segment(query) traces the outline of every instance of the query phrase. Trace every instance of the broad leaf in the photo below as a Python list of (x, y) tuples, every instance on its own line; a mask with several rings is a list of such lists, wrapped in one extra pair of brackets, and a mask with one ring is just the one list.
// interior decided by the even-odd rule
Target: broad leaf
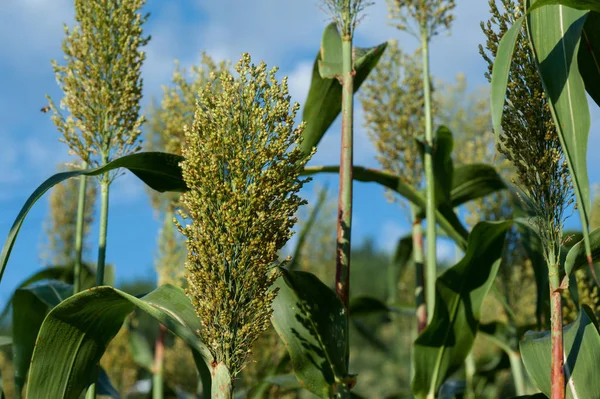
[(302, 388), (296, 377), (293, 373), (288, 374), (282, 374), (266, 377), (262, 380), (272, 385), (276, 385), (288, 389), (298, 389)]
[[(434, 142), (433, 155), (433, 165), (436, 189), (436, 202), (438, 205), (442, 203), (451, 203), (450, 195), (453, 185), (454, 168), (452, 158), (452, 154), (454, 143), (451, 131), (445, 126), (440, 126), (436, 131)], [(424, 159), (426, 147), (425, 141), (417, 140), (417, 145), (422, 159)]]
[(539, 66), (538, 70), (550, 105), (554, 122), (568, 166), (577, 201), (577, 205), (582, 227), (587, 255), (591, 251), (588, 237), (589, 231), (588, 225), (589, 221), (590, 198), (586, 156), (590, 126), (590, 116), (584, 83), (579, 71), (577, 56), (583, 27), (587, 16), (586, 12), (568, 7), (553, 5), (537, 9), (528, 15), (527, 25), (532, 47)]
[(484, 164), (471, 164), (467, 165), (461, 165), (454, 168), (452, 183), (452, 188), (450, 192), (450, 198), (452, 207), (456, 207), (476, 199), (482, 198), (493, 193), (507, 188), (506, 184), (493, 166)]
[[(426, 205), (425, 197), (410, 186), (402, 182), (400, 177), (391, 173), (369, 168), (353, 166), (353, 178), (358, 181), (377, 183), (396, 192), (409, 201), (418, 207), (425, 209)], [(453, 212), (451, 206), (436, 212), (436, 220), (440, 226), (448, 235), (452, 239), (463, 249), (466, 247), (466, 230), (458, 218)], [(306, 167), (301, 174), (310, 175), (320, 173), (339, 173), (339, 166), (318, 166), (316, 167)]]
[[(118, 332), (125, 318), (136, 308), (146, 313), (161, 323), (190, 346), (196, 353), (195, 359), (201, 375), (206, 376), (209, 364), (213, 359), (205, 345), (199, 339), (196, 332), (202, 327), (189, 300), (180, 288), (170, 285), (163, 285), (140, 299), (111, 287), (98, 287), (77, 294), (63, 301), (48, 314), (42, 325), (33, 355), (26, 398), (54, 397), (59, 398), (78, 398), (85, 386), (86, 382), (104, 353), (107, 345)], [(203, 378), (205, 389), (210, 388), (210, 378)]]
[(130, 329), (128, 336), (129, 340), (128, 342), (129, 346), (129, 349), (135, 363), (149, 372), (153, 372), (154, 360), (154, 356), (150, 345), (144, 335), (134, 329)]
[(520, 34), (524, 19), (525, 18), (521, 17), (514, 21), (513, 25), (508, 29), (500, 41), (498, 46), (495, 60), (492, 68), (491, 87), (491, 112), (493, 127), (497, 142), (499, 142), (500, 134), (502, 130), (502, 119), (505, 105), (505, 101), (510, 68), (516, 42)]
[[(600, 398), (600, 382), (597, 367), (600, 363), (600, 335), (592, 312), (585, 304), (581, 309), (576, 320), (563, 329), (564, 350), (566, 358), (565, 363), (566, 397), (571, 399), (580, 398)], [(526, 369), (535, 386), (546, 395), (550, 396), (551, 336), (549, 331), (544, 332), (528, 332), (520, 343), (520, 347)]]
[[(572, 246), (567, 255), (564, 265), (565, 273), (568, 275), (588, 264), (584, 239)], [(596, 229), (589, 234), (589, 238), (591, 246), (591, 252), (593, 257), (596, 258), (600, 255), (600, 229)]]
[(440, 386), (448, 376), (462, 366), (472, 347), (478, 329), (481, 306), (496, 276), (499, 267), (506, 234), (512, 224), (511, 220), (502, 222), (479, 222), (470, 233), (465, 256), (461, 261), (438, 277), (436, 284), (436, 302), (432, 320), (415, 342), (414, 353), (414, 378), (411, 385), (416, 398), (433, 398)]
[[(591, 11), (588, 15), (587, 19), (584, 25), (581, 38), (582, 42), (579, 48), (578, 57), (579, 70), (584, 82), (586, 90), (599, 107), (600, 105), (600, 31), (597, 26), (600, 26), (600, 12)], [(600, 4), (595, 1), (596, 4)]]
[(186, 185), (182, 178), (179, 162), (183, 160), (182, 156), (157, 152), (147, 152), (129, 155), (115, 160), (100, 168), (79, 170), (63, 172), (53, 175), (41, 184), (26, 201), (11, 228), (0, 255), (0, 280), (1, 280), (13, 246), (21, 226), (26, 216), (35, 203), (41, 198), (43, 194), (55, 185), (67, 179), (83, 175), (90, 176), (96, 176), (115, 169), (122, 168), (128, 169), (150, 187), (160, 192), (169, 191), (175, 191), (182, 192), (186, 190)]
[[(308, 95), (304, 105), (302, 118), (306, 123), (306, 127), (303, 133), (303, 141), (300, 148), (307, 154), (311, 152), (313, 147), (317, 146), (325, 133), (334, 121), (341, 111), (342, 86), (337, 79), (322, 78), (319, 69), (319, 64), (322, 60), (320, 51), (317, 55), (313, 66), (312, 79)], [(361, 54), (354, 61), (354, 68), (356, 72), (354, 79), (354, 93), (358, 90), (371, 71), (376, 65), (387, 46), (387, 42), (370, 49), (354, 49), (355, 54)], [(326, 28), (324, 36), (332, 33), (330, 29), (335, 29), (335, 23)]]
[(529, 13), (541, 7), (552, 5), (561, 5), (580, 10), (592, 10), (600, 12), (600, 3), (596, 0), (537, 0), (530, 8), (527, 13)]
[(13, 355), (15, 387), (19, 394), (25, 385), (26, 379), (39, 330), (48, 312), (63, 300), (71, 295), (73, 291), (73, 286), (60, 281), (53, 280), (43, 283), (17, 289), (14, 294), (12, 305), (13, 309), (12, 315), (13, 339)]
[(305, 388), (322, 398), (330, 398), (335, 390), (335, 384), (348, 378), (345, 359), (347, 327), (344, 307), (335, 292), (325, 285), (315, 276), (309, 273), (282, 269), (283, 275), (275, 284), (279, 291), (273, 305), (272, 323), (285, 344), (294, 366), (296, 377)]

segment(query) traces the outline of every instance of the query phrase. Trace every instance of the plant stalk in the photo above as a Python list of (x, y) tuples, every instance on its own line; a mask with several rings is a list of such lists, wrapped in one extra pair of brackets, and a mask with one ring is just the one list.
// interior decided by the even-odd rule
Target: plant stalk
[[(73, 295), (81, 291), (81, 273), (82, 263), (83, 241), (85, 210), (86, 199), (87, 177), (83, 175), (79, 177), (79, 183), (78, 204), (76, 226), (75, 249), (74, 278), (73, 276)], [(84, 161), (82, 164), (82, 169), (86, 169), (88, 164)]]
[(412, 232), (413, 248), (413, 259), (415, 267), (415, 275), (416, 279), (415, 288), (415, 297), (417, 324), (417, 330), (419, 335), (427, 325), (427, 318), (428, 312), (425, 297), (425, 282), (423, 248), (423, 238), (422, 223), (421, 219), (417, 217), (417, 210), (415, 206), (411, 205)]
[(565, 394), (564, 356), (563, 339), (562, 312), (561, 299), (561, 292), (559, 272), (559, 265), (554, 261), (549, 263), (549, 273), (551, 312), (551, 340), (552, 350), (551, 373), (551, 399), (565, 399)]
[(509, 354), (509, 359), (512, 373), (513, 377), (513, 381), (515, 388), (515, 392), (517, 396), (522, 396), (526, 395), (526, 392), (524, 376), (522, 361), (519, 352), (515, 351), (511, 351)]
[(100, 286), (104, 284), (105, 259), (106, 253), (107, 230), (108, 220), (109, 190), (109, 184), (108, 175), (104, 175), (100, 184), (101, 188), (101, 201), (100, 224), (99, 241), (98, 256), (96, 278), (96, 286)]
[(476, 371), (476, 365), (472, 349), (465, 360), (466, 387), (466, 393), (465, 398), (470, 399), (475, 399), (474, 378)]
[(155, 344), (154, 371), (153, 369), (153, 399), (163, 399), (164, 395), (164, 382), (163, 377), (164, 355), (164, 346), (165, 338), (167, 330), (163, 324), (159, 324), (159, 334), (157, 337)]
[(430, 80), (429, 59), (429, 38), (426, 26), (421, 26), (421, 33), (422, 56), (423, 66), (423, 83), (425, 115), (425, 143), (424, 164), (426, 184), (426, 219), (427, 247), (427, 260), (425, 277), (426, 291), (427, 320), (430, 322), (433, 315), (435, 300), (435, 283), (437, 275), (436, 248), (436, 222), (435, 181), (433, 167), (433, 140), (432, 115), (432, 106)]

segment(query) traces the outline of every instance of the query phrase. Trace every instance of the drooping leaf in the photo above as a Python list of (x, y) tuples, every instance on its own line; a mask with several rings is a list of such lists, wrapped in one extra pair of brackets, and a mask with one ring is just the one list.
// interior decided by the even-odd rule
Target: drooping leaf
[(295, 375), (304, 387), (321, 398), (330, 398), (333, 393), (336, 381), (344, 381), (347, 377), (345, 358), (346, 352), (346, 323), (344, 307), (335, 292), (325, 285), (315, 276), (308, 272), (282, 270), (282, 276), (275, 284), (279, 291), (273, 305), (272, 323), (285, 345), (293, 363)]
[(130, 352), (132, 356), (135, 363), (146, 370), (152, 372), (154, 364), (154, 356), (151, 348), (146, 338), (140, 332), (133, 329), (130, 329), (128, 336), (129, 341), (128, 341)]
[(61, 281), (51, 280), (46, 282), (17, 289), (14, 294), (12, 305), (13, 349), (14, 378), (16, 391), (20, 394), (25, 384), (39, 330), (48, 312), (73, 292), (73, 287)]
[(499, 267), (506, 234), (512, 224), (511, 220), (501, 222), (481, 222), (476, 225), (469, 236), (468, 246), (463, 259), (439, 277), (436, 282), (436, 301), (432, 321), (423, 331), (415, 342), (413, 362), (415, 371), (412, 388), (416, 398), (433, 397), (448, 375), (460, 368), (472, 347), (477, 332), (481, 306), (496, 276)]
[[(320, 77), (319, 64), (322, 60), (320, 50), (314, 63), (310, 88), (304, 106), (302, 118), (306, 123), (306, 127), (303, 133), (304, 140), (300, 148), (307, 154), (311, 152), (313, 147), (317, 146), (325, 133), (340, 113), (341, 109), (342, 87), (337, 79)], [(376, 65), (387, 46), (387, 42), (370, 49), (354, 49), (354, 53), (360, 55), (354, 59), (354, 68), (356, 72), (354, 79), (354, 93), (358, 90), (371, 71)], [(325, 30), (324, 37), (330, 35), (336, 24), (331, 24)]]
[[(402, 181), (399, 176), (386, 172), (374, 169), (357, 166), (353, 166), (353, 176), (356, 181), (377, 183), (396, 192), (409, 201), (418, 207), (425, 209), (426, 203), (424, 196)], [(462, 248), (466, 248), (466, 230), (454, 213), (451, 207), (446, 207), (446, 210), (443, 209), (436, 212), (436, 220), (440, 226), (448, 235), (452, 239)], [(314, 167), (306, 167), (302, 173), (304, 175), (310, 175), (320, 173), (339, 173), (339, 166), (318, 166)]]
[(182, 192), (186, 190), (186, 186), (181, 174), (179, 163), (184, 158), (178, 155), (156, 152), (144, 152), (125, 156), (115, 160), (100, 168), (69, 171), (55, 174), (42, 183), (31, 195), (24, 204), (10, 230), (0, 256), (0, 280), (1, 280), (17, 235), (26, 216), (35, 203), (41, 198), (43, 194), (55, 185), (67, 179), (83, 175), (90, 176), (96, 176), (115, 169), (122, 168), (128, 169), (150, 187), (160, 192), (169, 191), (175, 191)]
[[(565, 359), (566, 398), (572, 399), (577, 398), (595, 398), (600, 397), (600, 381), (597, 377), (598, 373), (597, 367), (600, 362), (600, 336), (593, 313), (587, 306), (583, 304), (577, 318), (574, 322), (563, 328), (563, 336)], [(550, 396), (551, 336), (549, 331), (543, 332), (528, 332), (520, 345), (522, 355), (526, 370), (536, 387), (546, 395)]]
[(538, 63), (540, 76), (552, 113), (554, 123), (569, 170), (577, 202), (587, 254), (591, 252), (589, 241), (589, 217), (590, 201), (589, 182), (587, 168), (587, 149), (590, 126), (590, 116), (584, 83), (579, 71), (577, 54), (579, 49), (582, 32), (587, 16), (587, 12), (560, 5), (553, 5), (539, 8), (529, 13), (526, 21), (532, 48)]
[(322, 78), (327, 79), (334, 79), (339, 77), (343, 74), (342, 67), (342, 39), (337, 29), (337, 24), (332, 22), (324, 30), (321, 43), (319, 64), (319, 73)]
[(288, 389), (299, 389), (302, 387), (293, 373), (287, 374), (282, 374), (266, 377), (263, 381), (267, 382), (272, 385), (276, 385)]
[(597, 28), (600, 23), (600, 12), (592, 11), (588, 14), (587, 20), (584, 25), (581, 39), (582, 43), (579, 48), (578, 57), (579, 70), (584, 82), (586, 90), (599, 107), (600, 105), (600, 32)]
[[(33, 355), (28, 384), (27, 398), (53, 397), (70, 399), (77, 398), (85, 387), (87, 379), (102, 356), (108, 343), (116, 335), (128, 314), (137, 308), (154, 318), (189, 345), (196, 354), (195, 359), (201, 375), (205, 376), (212, 358), (206, 346), (201, 342), (196, 333), (202, 327), (189, 300), (180, 288), (170, 285), (164, 285), (139, 299), (112, 287), (98, 287), (77, 294), (65, 300), (51, 310), (44, 321), (40, 330)], [(205, 390), (210, 389), (210, 378), (203, 378)]]
[(484, 164), (457, 165), (454, 169), (452, 184), (452, 188), (450, 192), (450, 198), (452, 207), (456, 207), (476, 199), (482, 198), (493, 193), (507, 188), (506, 184), (493, 166)]
[[(588, 264), (584, 240), (581, 240), (571, 247), (567, 255), (564, 265), (565, 273), (568, 275)], [(597, 259), (600, 255), (600, 229), (596, 229), (589, 234), (589, 239), (593, 258)]]

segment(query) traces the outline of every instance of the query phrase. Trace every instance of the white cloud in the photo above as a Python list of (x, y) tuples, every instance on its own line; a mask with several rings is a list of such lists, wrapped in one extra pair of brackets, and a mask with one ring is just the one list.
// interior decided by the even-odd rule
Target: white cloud
[(304, 60), (299, 62), (298, 62), (294, 69), (288, 74), (289, 91), (293, 101), (303, 104), (308, 94), (312, 78), (313, 60), (308, 61)]

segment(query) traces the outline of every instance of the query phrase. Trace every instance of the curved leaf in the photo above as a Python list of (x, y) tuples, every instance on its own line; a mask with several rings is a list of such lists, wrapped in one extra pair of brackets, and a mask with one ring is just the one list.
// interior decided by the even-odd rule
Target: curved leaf
[(479, 222), (469, 236), (467, 249), (464, 257), (461, 261), (438, 277), (436, 284), (436, 299), (434, 312), (431, 323), (426, 327), (415, 342), (413, 362), (415, 374), (411, 385), (416, 398), (433, 398), (446, 377), (461, 367), (473, 344), (478, 327), (481, 306), (496, 276), (500, 263), (506, 235), (513, 221)]
[[(583, 305), (576, 320), (563, 329), (563, 334), (565, 357), (566, 398), (574, 399), (579, 398), (600, 398), (600, 381), (597, 377), (598, 373), (597, 367), (600, 362), (600, 337), (593, 313), (587, 306)], [(545, 394), (550, 396), (551, 336), (549, 331), (544, 332), (528, 332), (520, 345), (522, 355), (527, 372), (537, 388)]]
[(578, 57), (579, 71), (583, 79), (586, 90), (599, 107), (600, 105), (600, 32), (597, 28), (600, 24), (600, 12), (593, 11), (588, 14), (587, 20), (584, 25), (582, 35), (582, 45), (579, 46)]
[(450, 199), (452, 207), (456, 207), (476, 199), (482, 198), (493, 193), (507, 188), (506, 184), (493, 166), (485, 164), (471, 164), (467, 165), (461, 165), (454, 168), (452, 183), (452, 188), (450, 192)]
[(52, 280), (44, 283), (17, 289), (14, 294), (12, 305), (13, 309), (12, 315), (13, 337), (13, 355), (15, 387), (19, 394), (25, 385), (26, 379), (39, 330), (48, 312), (63, 300), (71, 295), (74, 287), (63, 282)]
[(127, 315), (137, 308), (154, 318), (187, 343), (196, 353), (196, 362), (206, 388), (210, 386), (210, 378), (206, 379), (209, 364), (213, 359), (208, 350), (195, 333), (200, 329), (200, 323), (189, 300), (180, 288), (170, 285), (163, 285), (140, 299), (111, 287), (103, 287), (93, 288), (75, 295), (63, 301), (48, 314), (42, 325), (33, 355), (26, 398), (54, 397), (59, 398), (78, 398), (86, 383), (103, 354), (107, 345), (117, 333)]
[[(567, 255), (564, 265), (566, 275), (568, 275), (588, 264), (585, 246), (585, 241), (581, 240), (571, 247)], [(589, 238), (591, 251), (593, 257), (596, 258), (600, 255), (600, 229), (596, 229), (589, 234)]]
[(45, 181), (32, 193), (23, 206), (11, 228), (0, 255), (0, 280), (1, 280), (17, 235), (24, 220), (29, 211), (45, 192), (57, 184), (67, 179), (83, 175), (90, 176), (96, 176), (115, 169), (122, 168), (128, 169), (150, 187), (160, 192), (169, 191), (175, 191), (182, 192), (186, 190), (186, 186), (181, 174), (179, 163), (184, 158), (177, 155), (158, 152), (146, 152), (129, 155), (115, 160), (100, 168), (79, 170), (63, 172), (53, 175)]
[(500, 41), (498, 47), (492, 70), (491, 85), (491, 113), (494, 131), (496, 138), (496, 142), (500, 142), (499, 137), (502, 130), (502, 120), (505, 102), (509, 73), (512, 59), (516, 42), (523, 24), (524, 18), (522, 17), (514, 21), (513, 25), (508, 29)]
[(128, 336), (129, 349), (135, 363), (149, 372), (153, 372), (154, 362), (154, 356), (151, 348), (148, 342), (144, 336), (139, 332), (135, 330), (130, 329)]
[[(452, 133), (446, 126), (440, 126), (436, 131), (434, 142), (433, 157), (433, 162), (436, 190), (436, 204), (450, 203), (450, 195), (453, 185), (454, 168), (452, 158), (452, 154), (454, 143)], [(421, 140), (416, 140), (421, 157), (424, 163), (425, 148), (426, 148), (425, 142)]]
[[(302, 118), (307, 124), (303, 132), (303, 141), (300, 148), (307, 154), (311, 152), (313, 147), (317, 146), (325, 133), (341, 112), (342, 87), (337, 79), (320, 77), (319, 65), (322, 60), (320, 51), (317, 55), (313, 66), (312, 79), (308, 95), (304, 105)], [(355, 94), (370, 72), (376, 65), (387, 46), (387, 42), (370, 49), (355, 48), (354, 53), (360, 55), (354, 60), (355, 75), (353, 87)], [(332, 34), (332, 28), (337, 33), (334, 23), (325, 28), (324, 37)]]
[(282, 270), (282, 276), (275, 284), (279, 291), (273, 303), (272, 323), (285, 344), (294, 366), (294, 371), (298, 379), (305, 388), (322, 398), (330, 398), (337, 383), (347, 378), (347, 373), (345, 360), (347, 327), (344, 307), (335, 292), (325, 285), (315, 276), (307, 272)]
[[(391, 173), (369, 168), (353, 166), (353, 176), (355, 180), (364, 182), (377, 183), (396, 192), (415, 205), (424, 209), (426, 204), (424, 196), (402, 181), (398, 176)], [(466, 246), (466, 230), (462, 225), (452, 210), (448, 207), (444, 210), (439, 210), (436, 214), (436, 219), (440, 226), (448, 235), (452, 239), (456, 242), (458, 246), (464, 249)], [(339, 173), (339, 166), (318, 166), (314, 167), (306, 167), (302, 173), (304, 175), (310, 175), (320, 173)]]
[(589, 215), (590, 203), (589, 182), (587, 168), (587, 149), (590, 126), (590, 116), (584, 83), (579, 71), (577, 55), (583, 28), (587, 16), (586, 12), (568, 7), (552, 5), (538, 9), (528, 14), (527, 25), (532, 48), (538, 63), (538, 68), (551, 110), (555, 125), (569, 170), (576, 197), (585, 242), (586, 252), (590, 256), (589, 229)]

